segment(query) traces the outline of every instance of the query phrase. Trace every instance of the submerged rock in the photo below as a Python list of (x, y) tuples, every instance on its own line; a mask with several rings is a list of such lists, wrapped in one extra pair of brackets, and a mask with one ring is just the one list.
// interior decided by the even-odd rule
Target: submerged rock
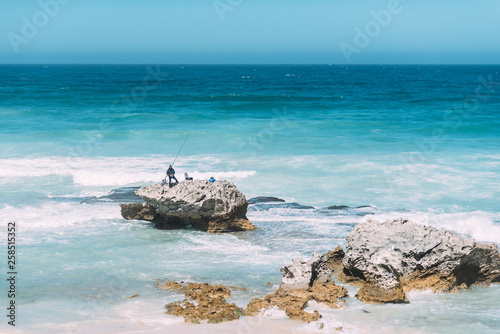
[[(141, 209), (137, 204), (133, 207), (122, 206), (122, 215), (128, 219), (142, 219), (155, 222), (155, 228), (164, 229), (182, 228), (189, 225), (196, 229), (213, 233), (254, 230), (257, 228), (246, 218), (248, 203), (244, 195), (232, 183), (225, 181), (217, 181), (213, 183), (206, 181), (197, 180), (195, 181), (183, 182), (171, 188), (167, 185), (155, 184), (143, 187), (135, 193), (148, 203)], [(137, 218), (132, 218), (134, 210), (138, 211)], [(153, 214), (150, 208), (155, 209), (154, 217), (150, 219)]]
[(285, 200), (276, 197), (260, 196), (258, 197), (252, 198), (248, 200), (249, 204), (265, 203), (274, 202), (285, 202)]
[(345, 210), (350, 208), (349, 206), (343, 205), (335, 205), (327, 207), (328, 210)]
[(95, 197), (95, 196), (81, 200), (80, 203), (94, 203), (109, 202), (132, 203), (136, 202), (141, 201), (141, 198), (136, 195), (135, 191), (139, 189), (139, 187), (124, 187), (122, 188), (114, 189), (108, 194), (103, 196)]
[(352, 282), (357, 280), (363, 282), (365, 286), (359, 291), (357, 297), (368, 302), (408, 302), (403, 291), (430, 289), (436, 292), (456, 292), (461, 288), (467, 288), (474, 284), (479, 285), (487, 285), (492, 282), (500, 282), (500, 256), (497, 246), (478, 243), (472, 239), (457, 236), (451, 232), (420, 225), (404, 219), (388, 220), (382, 223), (373, 220), (357, 225), (347, 238), (345, 256), (343, 260), (344, 269), (339, 279)]
[(258, 203), (254, 205), (253, 204), (250, 208), (255, 211), (262, 211), (279, 208), (280, 209), (290, 209), (307, 210), (316, 209), (312, 206), (306, 206), (295, 202), (291, 202), (289, 203)]
[(371, 208), (371, 206), (369, 205), (364, 205), (355, 207), (351, 207), (346, 205), (335, 205), (327, 207), (328, 210), (341, 210), (356, 209), (367, 208)]
[(225, 300), (231, 296), (229, 289), (222, 285), (213, 286), (206, 283), (181, 283), (169, 281), (161, 284), (157, 282), (157, 288), (164, 290), (171, 290), (183, 293), (188, 298), (192, 299), (192, 302), (186, 299), (181, 302), (176, 302), (165, 305), (166, 313), (172, 315), (185, 317), (185, 322), (198, 323), (206, 319), (210, 323), (216, 323), (238, 319), (243, 313), (243, 309), (239, 308), (233, 303), (229, 303)]

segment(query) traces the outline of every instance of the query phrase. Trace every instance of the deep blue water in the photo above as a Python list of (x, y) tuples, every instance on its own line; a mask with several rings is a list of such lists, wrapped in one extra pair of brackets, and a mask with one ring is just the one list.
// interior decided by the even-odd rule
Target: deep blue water
[[(232, 66), (154, 65), (121, 66), (53, 65), (0, 65), (0, 221), (17, 221), (20, 227), (21, 268), (23, 293), (20, 298), (26, 330), (85, 332), (89, 323), (111, 333), (115, 320), (133, 328), (141, 318), (166, 326), (173, 320), (163, 315), (161, 306), (173, 297), (154, 290), (155, 279), (193, 280), (249, 287), (249, 292), (235, 297), (242, 306), (252, 297), (267, 293), (265, 283), (280, 281), (279, 267), (297, 256), (309, 257), (315, 250), (326, 251), (342, 244), (354, 226), (370, 217), (381, 220), (403, 216), (420, 223), (448, 229), (484, 242), (500, 243), (500, 66), (281, 66), (259, 65)], [(214, 177), (233, 181), (248, 197), (270, 195), (316, 207), (310, 211), (284, 208), (265, 209), (250, 205), (249, 219), (262, 229), (255, 233), (211, 235), (193, 231), (156, 231), (146, 223), (122, 220), (117, 202), (83, 201), (121, 187), (138, 186), (160, 181), (186, 138), (186, 143), (175, 165), (179, 177), (186, 171), (196, 178)], [(333, 326), (342, 320), (351, 332), (362, 333), (365, 324), (396, 332), (454, 332), (453, 323), (468, 333), (492, 333), (498, 330), (498, 287), (479, 289), (453, 297), (417, 294), (411, 310), (373, 306), (373, 318), (360, 319), (362, 305), (353, 300), (342, 313), (332, 313), (325, 321)], [(336, 212), (325, 210), (328, 205), (372, 206), (368, 208)], [(466, 306), (484, 300), (475, 313)], [(128, 297), (137, 293), (145, 299), (130, 301)]]
[[(497, 150), (498, 144), (499, 66), (212, 66), (40, 66), (13, 66), (0, 66), (0, 80), (2, 116), (2, 142), (20, 144), (24, 150), (18, 154), (53, 154), (52, 148), (62, 155), (87, 138), (89, 132), (101, 130), (100, 122), (106, 123), (102, 141), (93, 150), (92, 155), (174, 154), (167, 147), (171, 144), (177, 147), (185, 133), (192, 132), (190, 154), (232, 153), (238, 150), (238, 142), (257, 132), (279, 115), (293, 123), (272, 140), (261, 153), (282, 155), (313, 154), (362, 154), (401, 153), (415, 150), (432, 137), (433, 131), (443, 131), (447, 140), (436, 147), (437, 152), (453, 153), (458, 149), (472, 152)], [(2, 147), (2, 155), (13, 156), (15, 152), (5, 150), (11, 147)], [(120, 151), (120, 146), (130, 141), (135, 144)], [(497, 83), (485, 87), (482, 81)], [(41, 141), (52, 147), (38, 147)], [(146, 149), (146, 144), (155, 146)]]

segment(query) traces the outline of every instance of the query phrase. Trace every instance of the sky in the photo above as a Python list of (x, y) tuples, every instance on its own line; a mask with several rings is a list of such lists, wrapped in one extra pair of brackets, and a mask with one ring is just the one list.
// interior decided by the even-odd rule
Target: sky
[(477, 2), (461, 0), (213, 0), (18, 0), (0, 0), (0, 63), (98, 63), (141, 64), (145, 63), (216, 64), (490, 64), (500, 64), (500, 0), (484, 0)]

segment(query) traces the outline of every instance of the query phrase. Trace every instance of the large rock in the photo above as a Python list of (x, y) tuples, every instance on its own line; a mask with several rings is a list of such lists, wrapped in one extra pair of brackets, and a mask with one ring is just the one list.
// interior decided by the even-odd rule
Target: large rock
[[(253, 230), (257, 228), (246, 218), (248, 203), (244, 195), (232, 183), (225, 181), (217, 181), (213, 183), (206, 181), (196, 180), (198, 181), (185, 181), (171, 188), (167, 185), (155, 184), (143, 187), (135, 193), (147, 202), (147, 206), (153, 207), (157, 214), (154, 218), (155, 227), (162, 229), (182, 228), (190, 224), (193, 228), (213, 233)], [(135, 209), (143, 210), (147, 207)]]
[[(414, 289), (430, 289), (437, 292), (456, 292), (460, 288), (469, 288), (472, 284), (483, 285), (500, 281), (500, 256), (497, 246), (478, 243), (471, 239), (458, 236), (448, 231), (439, 230), (432, 227), (419, 225), (404, 219), (388, 220), (382, 223), (373, 220), (357, 225), (347, 238), (345, 256), (343, 260), (344, 269), (343, 274), (338, 278), (358, 279), (373, 287), (365, 286), (358, 294), (358, 298), (371, 302), (391, 302), (387, 294), (394, 296), (393, 302), (406, 302), (406, 297), (401, 294), (402, 290), (407, 291)], [(382, 296), (385, 290), (387, 296)]]

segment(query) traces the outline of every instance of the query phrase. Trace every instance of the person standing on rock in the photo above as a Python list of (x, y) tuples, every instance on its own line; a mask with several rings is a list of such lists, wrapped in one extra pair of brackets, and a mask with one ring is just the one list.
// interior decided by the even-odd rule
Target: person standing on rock
[[(179, 183), (175, 176), (175, 171), (172, 166), (173, 165), (169, 165), (169, 167), (166, 172), (167, 175), (169, 179), (169, 186), (171, 189), (172, 185), (175, 185)], [(175, 184), (172, 183), (172, 179), (175, 180)]]

